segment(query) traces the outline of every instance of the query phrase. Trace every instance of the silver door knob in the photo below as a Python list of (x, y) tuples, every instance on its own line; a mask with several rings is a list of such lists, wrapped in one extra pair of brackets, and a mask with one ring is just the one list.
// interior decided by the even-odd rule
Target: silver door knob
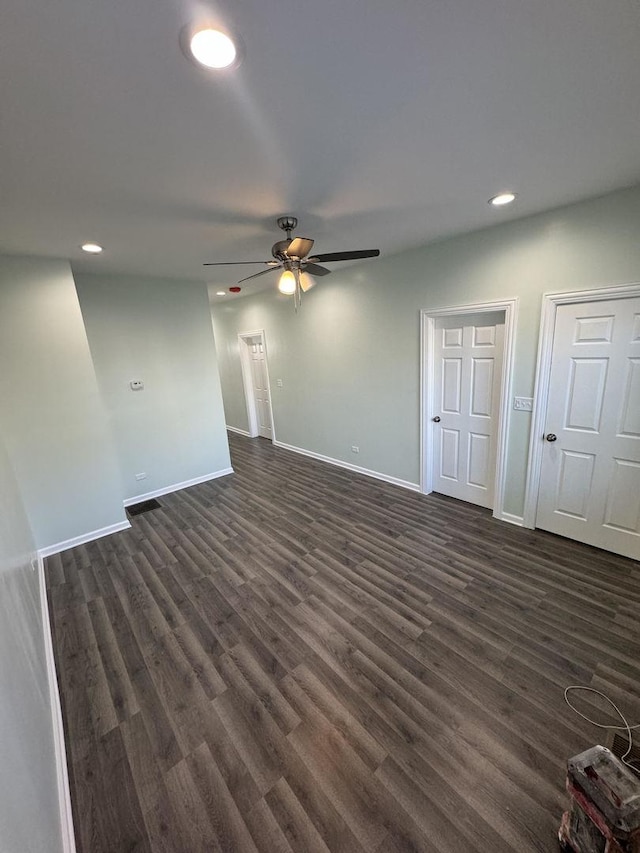
[(556, 435), (552, 433), (548, 433), (545, 437), (548, 442), (554, 442), (558, 439)]
[(440, 416), (436, 416), (432, 419), (434, 423), (439, 423), (441, 420)]

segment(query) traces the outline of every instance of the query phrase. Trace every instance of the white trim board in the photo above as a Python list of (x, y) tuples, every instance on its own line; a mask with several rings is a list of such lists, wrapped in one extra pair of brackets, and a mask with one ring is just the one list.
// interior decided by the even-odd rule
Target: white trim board
[(518, 526), (524, 526), (524, 520), (522, 516), (521, 516), (506, 512), (502, 512), (499, 519), (505, 522)]
[(640, 283), (633, 283), (625, 285), (612, 286), (582, 291), (551, 293), (544, 294), (542, 300), (541, 319), (534, 392), (534, 398), (525, 491), (524, 526), (531, 528), (535, 527), (542, 460), (544, 429), (546, 419), (551, 369), (551, 361), (557, 308), (562, 305), (606, 300), (631, 298), (640, 296)]
[(457, 315), (496, 312), (504, 312), (505, 321), (503, 366), (501, 381), (501, 401), (498, 422), (493, 518), (518, 524), (513, 519), (520, 518), (504, 511), (507, 451), (511, 409), (510, 403), (515, 353), (515, 335), (517, 323), (518, 299), (514, 297), (509, 299), (429, 310), (421, 310), (420, 411), (420, 491), (428, 495), (432, 490), (432, 431), (429, 427), (434, 412), (433, 389), (435, 385), (434, 365), (435, 323), (438, 318)]
[(342, 468), (413, 491), (420, 492), (420, 487), (418, 483), (414, 483), (362, 467), (354, 465), (350, 463), (282, 442), (273, 440), (274, 446), (300, 454)]
[(251, 438), (253, 437), (249, 431), (228, 425), (226, 425), (226, 430), (243, 436)]
[(38, 556), (44, 558), (108, 535), (122, 531), (131, 527), (130, 522), (126, 520), (109, 526), (82, 534), (78, 536), (43, 548), (38, 550)]
[(49, 690), (49, 703), (52, 715), (54, 751), (56, 768), (58, 803), (60, 821), (62, 849), (63, 853), (76, 853), (76, 849), (73, 822), (63, 723), (57, 678), (47, 598), (43, 556), (38, 552), (38, 577), (40, 589), (40, 604), (43, 629), (45, 660)]
[(174, 492), (234, 473), (233, 468), (229, 467), (218, 471), (172, 485), (166, 486), (156, 490), (128, 498), (123, 501), (123, 505), (126, 507), (154, 498), (160, 497)]

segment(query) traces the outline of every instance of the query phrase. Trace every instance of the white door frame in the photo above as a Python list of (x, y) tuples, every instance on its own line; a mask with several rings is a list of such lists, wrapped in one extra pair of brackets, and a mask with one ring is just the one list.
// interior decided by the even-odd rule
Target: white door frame
[(276, 440), (275, 429), (275, 421), (273, 413), (273, 405), (269, 375), (269, 368), (265, 334), (264, 329), (238, 333), (238, 340), (243, 383), (249, 430), (249, 436), (253, 438), (258, 437), (259, 433), (258, 426), (258, 417), (253, 390), (253, 382), (251, 368), (251, 360), (249, 350), (249, 339), (259, 338), (262, 344), (265, 357), (265, 366), (270, 405), (272, 428), (272, 444)]
[(551, 360), (555, 329), (557, 308), (562, 305), (617, 299), (631, 298), (640, 296), (640, 282), (625, 285), (606, 287), (591, 290), (559, 293), (548, 293), (543, 295), (540, 330), (534, 391), (534, 398), (528, 460), (523, 522), (525, 527), (535, 528), (542, 462), (544, 431), (547, 414), (551, 368)]
[(432, 418), (436, 411), (434, 396), (435, 382), (435, 341), (436, 321), (440, 318), (459, 315), (488, 313), (499, 311), (504, 312), (505, 321), (503, 362), (500, 391), (500, 405), (497, 423), (497, 444), (493, 517), (506, 521), (513, 521), (513, 517), (503, 510), (507, 444), (511, 408), (510, 402), (515, 345), (515, 334), (518, 304), (518, 298), (450, 307), (433, 310), (421, 309), (421, 357), (420, 386), (421, 390), (420, 413), (420, 490), (424, 495), (432, 492), (433, 431)]

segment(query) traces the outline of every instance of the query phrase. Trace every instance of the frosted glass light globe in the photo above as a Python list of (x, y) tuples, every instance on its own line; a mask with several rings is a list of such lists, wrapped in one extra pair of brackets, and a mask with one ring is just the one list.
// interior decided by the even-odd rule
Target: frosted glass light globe
[(295, 293), (296, 287), (296, 280), (293, 272), (289, 270), (285, 270), (281, 276), (278, 285), (278, 290), (285, 295), (291, 295)]

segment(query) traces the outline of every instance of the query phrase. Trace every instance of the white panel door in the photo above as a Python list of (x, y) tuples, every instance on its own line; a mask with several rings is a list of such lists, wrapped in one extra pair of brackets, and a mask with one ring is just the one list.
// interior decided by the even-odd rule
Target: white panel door
[(263, 343), (261, 339), (255, 338), (248, 341), (250, 356), (252, 387), (255, 403), (258, 427), (258, 434), (263, 437), (272, 439), (273, 433), (269, 384)]
[(536, 526), (614, 552), (640, 560), (640, 298), (634, 298), (557, 306), (544, 445)]
[(493, 507), (497, 438), (503, 353), (504, 325), (504, 312), (444, 317), (436, 320), (434, 412), (435, 417), (432, 426), (434, 432), (433, 487), (434, 491), (489, 508)]

